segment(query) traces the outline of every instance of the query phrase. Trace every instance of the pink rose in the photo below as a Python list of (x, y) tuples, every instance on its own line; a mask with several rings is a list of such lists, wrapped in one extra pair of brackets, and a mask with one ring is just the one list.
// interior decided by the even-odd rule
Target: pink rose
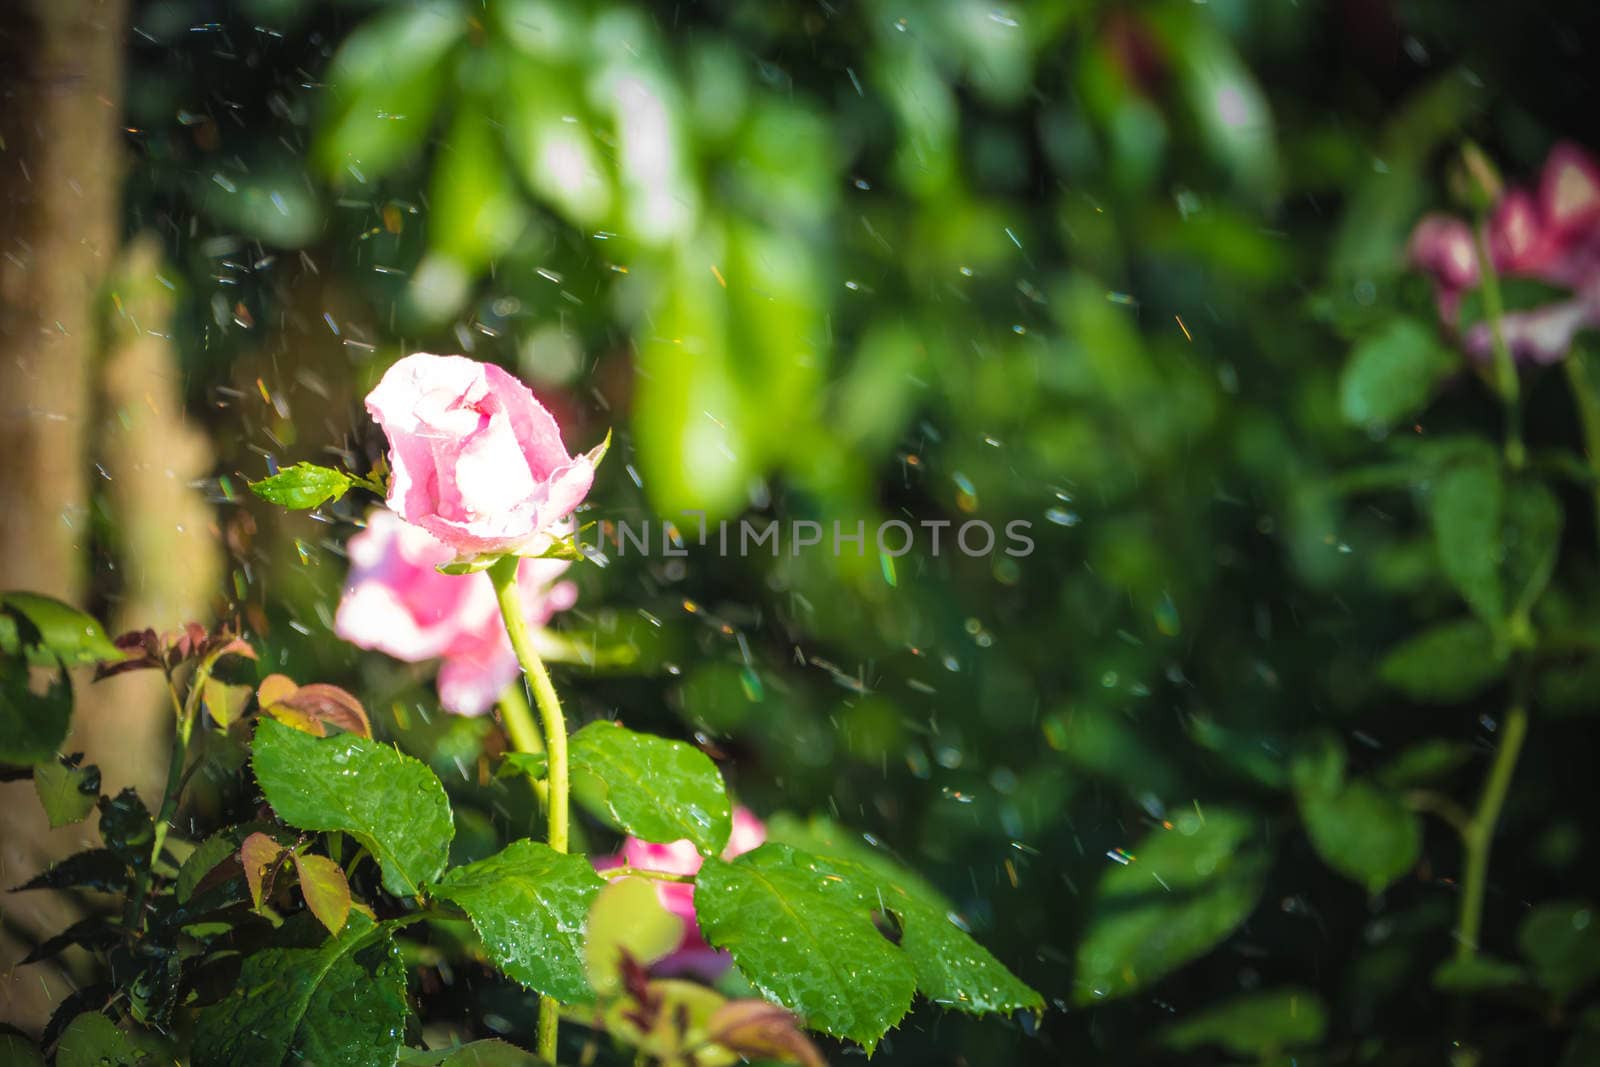
[[(1488, 223), (1488, 243), (1495, 270), (1505, 277), (1531, 278), (1566, 291), (1569, 295), (1532, 308), (1510, 311), (1502, 317), (1503, 336), (1515, 360), (1550, 364), (1565, 356), (1579, 330), (1600, 326), (1600, 166), (1583, 150), (1571, 144), (1557, 144), (1546, 159), (1537, 191), (1509, 188), (1495, 206)], [(1467, 223), (1446, 216), (1428, 215), (1415, 228), (1408, 252), (1413, 263), (1433, 276), (1440, 317), (1449, 329), (1457, 330), (1463, 295), (1480, 284), (1476, 247)], [(1491, 357), (1492, 337), (1487, 321), (1467, 325), (1461, 341), (1469, 354), (1480, 361)]]
[[(703, 938), (698, 927), (693, 901), (694, 885), (685, 883), (655, 882), (658, 897), (664, 908), (684, 921), (685, 935), (678, 948), (652, 968), (660, 975), (693, 975), (709, 982), (717, 979), (730, 963), (727, 955), (710, 947)], [(596, 860), (596, 868), (603, 869), (623, 864), (631, 867), (684, 875), (695, 875), (701, 867), (702, 857), (694, 845), (686, 839), (667, 844), (655, 844), (628, 837), (624, 842), (620, 856)], [(746, 807), (734, 808), (730, 838), (722, 854), (722, 859), (731, 859), (761, 845), (766, 840), (765, 825)]]
[(365, 405), (388, 437), (393, 477), (386, 503), (404, 519), (430, 532), (459, 557), (515, 551), (529, 545), (574, 511), (591, 488), (597, 456), (567, 454), (556, 422), (525, 385), (499, 367), (461, 357), (417, 353), (395, 362), (368, 396)]
[[(438, 682), (441, 706), (458, 714), (477, 715), (489, 709), (518, 675), (519, 666), (501, 618), (494, 590), (487, 574), (445, 575), (434, 568), (454, 557), (452, 549), (421, 528), (410, 525), (388, 510), (372, 512), (366, 529), (349, 540), (350, 574), (335, 617), (335, 633), (360, 647), (379, 650), (409, 663), (441, 659)], [(537, 642), (541, 628), (555, 612), (570, 608), (577, 598), (574, 584), (555, 581), (569, 564), (559, 559), (524, 559), (518, 569), (518, 591)]]

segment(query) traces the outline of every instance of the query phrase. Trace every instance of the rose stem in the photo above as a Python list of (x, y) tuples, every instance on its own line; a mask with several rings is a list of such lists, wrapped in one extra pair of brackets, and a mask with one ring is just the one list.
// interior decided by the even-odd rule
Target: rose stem
[[(547, 763), (547, 793), (548, 845), (561, 854), (568, 849), (569, 783), (566, 730), (559, 699), (542, 660), (535, 651), (517, 595), (516, 574), (521, 559), (506, 555), (488, 569), (512, 646), (531, 685), (542, 722)], [(538, 1027), (537, 1054), (551, 1064), (556, 1063), (559, 1004), (553, 997), (541, 994)], [(520, 751), (533, 751), (518, 741), (534, 735), (525, 702), (501, 705), (507, 713), (508, 732)]]

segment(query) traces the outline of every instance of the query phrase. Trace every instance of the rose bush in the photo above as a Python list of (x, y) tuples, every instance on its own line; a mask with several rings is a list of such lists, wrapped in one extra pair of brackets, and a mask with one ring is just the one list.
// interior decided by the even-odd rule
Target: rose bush
[(568, 455), (555, 420), (526, 386), (501, 368), (462, 357), (415, 353), (396, 362), (367, 397), (366, 406), (389, 440), (392, 476), (386, 503), (403, 519), (428, 531), (460, 557), (527, 550), (569, 516), (590, 490), (596, 455)]
[[(381, 651), (406, 662), (441, 660), (437, 683), (442, 707), (458, 714), (478, 715), (489, 709), (520, 672), (488, 575), (482, 573), (457, 576), (440, 573), (437, 567), (454, 559), (454, 551), (421, 527), (411, 525), (389, 510), (376, 510), (368, 517), (367, 528), (350, 539), (348, 546), (351, 569), (335, 618), (335, 633), (359, 647)], [(557, 580), (571, 563), (557, 559), (525, 559), (518, 565), (517, 586), (525, 617), (538, 642), (551, 616), (572, 606), (578, 597), (574, 583)]]

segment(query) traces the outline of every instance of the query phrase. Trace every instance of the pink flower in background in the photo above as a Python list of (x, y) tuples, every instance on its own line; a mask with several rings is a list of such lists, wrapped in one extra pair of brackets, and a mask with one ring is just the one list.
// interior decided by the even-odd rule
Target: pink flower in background
[[(335, 632), (346, 641), (411, 662), (441, 659), (438, 682), (441, 706), (458, 714), (477, 715), (489, 709), (518, 675), (519, 667), (500, 615), (494, 591), (487, 574), (445, 575), (434, 568), (456, 556), (452, 548), (388, 510), (372, 512), (367, 528), (349, 541), (350, 574), (335, 618)], [(554, 613), (571, 607), (577, 598), (574, 584), (556, 581), (569, 564), (563, 560), (524, 559), (519, 566), (517, 587), (535, 638)]]
[(572, 513), (588, 493), (594, 476), (594, 455), (568, 455), (555, 420), (524, 384), (501, 368), (462, 357), (417, 353), (395, 362), (368, 396), (365, 404), (388, 438), (393, 476), (386, 503), (402, 518), (432, 534), (458, 557), (515, 551), (532, 543)]
[[(657, 882), (655, 886), (663, 907), (684, 921), (685, 935), (678, 948), (652, 968), (661, 975), (690, 975), (714, 982), (728, 967), (730, 957), (706, 944), (699, 930), (693, 900), (694, 885), (685, 883)], [(622, 864), (636, 868), (685, 875), (697, 874), (703, 861), (700, 853), (689, 840), (681, 840), (668, 844), (654, 844), (627, 837), (619, 856), (596, 860), (597, 868), (604, 869)], [(730, 859), (754, 849), (767, 839), (764, 824), (747, 808), (738, 805), (732, 813), (732, 831), (721, 858)]]
[[(1578, 330), (1600, 326), (1600, 165), (1580, 147), (1564, 143), (1553, 148), (1546, 161), (1536, 193), (1514, 187), (1503, 195), (1490, 216), (1487, 236), (1492, 263), (1501, 277), (1534, 279), (1571, 294), (1535, 308), (1507, 311), (1501, 322), (1506, 341), (1515, 359), (1548, 364), (1564, 358)], [(1462, 296), (1480, 285), (1480, 266), (1471, 228), (1462, 220), (1432, 213), (1421, 221), (1413, 232), (1408, 252), (1411, 262), (1433, 276), (1440, 317), (1449, 329), (1458, 329)], [(1492, 335), (1486, 321), (1467, 326), (1462, 341), (1469, 354), (1481, 360), (1491, 357)]]

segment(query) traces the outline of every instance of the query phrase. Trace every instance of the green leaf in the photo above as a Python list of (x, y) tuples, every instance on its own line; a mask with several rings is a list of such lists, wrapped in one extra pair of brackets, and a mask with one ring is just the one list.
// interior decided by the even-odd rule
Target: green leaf
[(45, 1067), (45, 1060), (34, 1044), (18, 1033), (0, 1031), (0, 1062), (13, 1067)]
[(344, 472), (302, 461), (269, 477), (248, 484), (254, 494), (264, 500), (292, 510), (313, 509), (327, 501), (340, 499), (354, 484), (354, 479)]
[(1182, 1051), (1208, 1045), (1219, 1046), (1238, 1056), (1266, 1056), (1287, 1049), (1317, 1044), (1322, 1040), (1327, 1024), (1327, 1013), (1321, 998), (1313, 991), (1298, 987), (1287, 987), (1234, 997), (1193, 1014), (1163, 1031), (1159, 1040), (1167, 1047)]
[(1469, 957), (1455, 957), (1443, 962), (1433, 971), (1432, 980), (1435, 987), (1446, 992), (1463, 994), (1493, 992), (1527, 985), (1530, 977), (1523, 968), (1511, 962), (1480, 954)]
[(519, 839), (494, 856), (451, 870), (442, 882), (429, 890), (435, 897), (453, 902), (465, 910), (482, 940), (489, 958), (507, 975), (531, 989), (569, 1003), (585, 1003), (593, 998), (585, 976), (583, 932), (588, 913), (603, 883), (585, 856), (561, 854), (539, 842)]
[(1440, 563), (1446, 576), (1476, 614), (1497, 631), (1503, 623), (1506, 612), (1505, 592), (1501, 583), (1502, 529), (1505, 507), (1505, 488), (1497, 461), (1487, 456), (1468, 456), (1439, 472), (1428, 498), (1428, 509)]
[(341, 934), (318, 945), (268, 948), (245, 957), (237, 982), (228, 997), (198, 1013), (192, 1052), (193, 1067), (229, 1067), (245, 1063), (261, 1067), (312, 1063), (350, 1067), (393, 1067), (407, 1015), (404, 966), (387, 930), (356, 912)]
[(123, 859), (109, 849), (99, 848), (80, 852), (65, 858), (13, 890), (84, 888), (113, 893), (125, 891), (130, 883), (128, 867)]
[(614, 826), (642, 840), (664, 844), (687, 838), (706, 856), (717, 855), (726, 845), (731, 832), (731, 810), (722, 777), (708, 756), (689, 744), (630, 731), (609, 722), (594, 722), (578, 731), (571, 739), (570, 756), (574, 797), (585, 807)]
[(545, 753), (508, 752), (503, 756), (502, 761), (496, 771), (496, 778), (525, 776), (537, 780), (542, 779), (547, 775), (548, 758)]
[(1005, 1012), (1042, 1007), (1042, 999), (967, 934), (947, 899), (918, 875), (906, 868), (883, 851), (823, 816), (814, 816), (805, 823), (781, 813), (767, 822), (768, 840), (826, 859), (839, 871), (849, 870), (855, 883), (868, 888), (860, 901), (871, 910), (886, 908), (900, 921), (900, 947), (911, 960), (921, 994), (942, 1006), (970, 1012)]
[(587, 976), (592, 989), (602, 997), (614, 996), (623, 989), (622, 953), (646, 967), (665, 957), (681, 943), (685, 934), (684, 922), (662, 906), (655, 882), (643, 878), (621, 877), (608, 881), (597, 895), (586, 920), (585, 958)]
[(199, 844), (182, 863), (178, 872), (175, 888), (176, 899), (181, 904), (187, 903), (202, 880), (220, 864), (226, 861), (238, 851), (241, 843), (238, 831), (232, 828), (219, 831)]
[(1335, 792), (1300, 791), (1298, 795), (1301, 814), (1314, 849), (1331, 868), (1364, 886), (1371, 893), (1377, 893), (1415, 866), (1421, 850), (1421, 821), (1393, 792), (1363, 780), (1352, 780)]
[(331, 933), (338, 934), (345, 924), (351, 909), (351, 893), (345, 873), (339, 865), (327, 857), (313, 854), (295, 854), (293, 859), (302, 894), (310, 911)]
[(872, 846), (860, 835), (821, 815), (813, 815), (803, 821), (791, 814), (779, 812), (766, 822), (767, 840), (830, 859), (847, 861), (868, 871), (874, 880), (893, 886), (898, 893), (911, 897), (933, 908), (943, 911), (954, 910), (948, 900), (919, 874), (904, 866), (880, 846)]
[(1442, 739), (1429, 739), (1407, 747), (1373, 774), (1380, 784), (1393, 788), (1401, 788), (1425, 784), (1446, 776), (1467, 763), (1472, 757), (1472, 748), (1464, 743)]
[(1502, 532), (1504, 584), (1514, 612), (1528, 612), (1548, 584), (1557, 560), (1564, 517), (1559, 500), (1545, 484), (1523, 480), (1509, 485), (1505, 501), (1505, 524)]
[(443, 873), (454, 829), (448, 799), (440, 782), (424, 764), (389, 747), (351, 733), (320, 739), (269, 719), (257, 724), (253, 755), (255, 774), (270, 805), (287, 824), (308, 830), (348, 832), (368, 848), (381, 865), (385, 889), (396, 895), (410, 896)]
[(1600, 976), (1600, 918), (1588, 901), (1568, 900), (1540, 904), (1523, 922), (1518, 935), (1518, 946), (1532, 967), (1535, 978), (1559, 1000), (1566, 1000)]
[(1081, 1003), (1124, 996), (1137, 991), (1211, 950), (1252, 913), (1261, 893), (1268, 858), (1252, 843), (1254, 821), (1242, 812), (1212, 808), (1201, 814), (1185, 812), (1174, 821), (1174, 829), (1153, 831), (1140, 842), (1126, 863), (1110, 866), (1097, 888), (1090, 924), (1078, 947), (1075, 1000)]
[(1453, 704), (1466, 701), (1501, 678), (1506, 664), (1505, 650), (1489, 627), (1478, 619), (1469, 617), (1439, 624), (1409, 638), (1387, 653), (1379, 667), (1380, 678), (1413, 700), (1426, 703)]
[(324, 94), (329, 102), (313, 153), (322, 173), (333, 178), (351, 169), (363, 183), (382, 174), (416, 151), (427, 137), (444, 93), (448, 56), (467, 27), (467, 19), (455, 5), (435, 2), (402, 6), (366, 21), (347, 37), (327, 72)]
[(54, 759), (67, 737), (73, 703), (71, 684), (65, 671), (56, 669), (41, 692), (34, 689), (29, 666), (23, 659), (0, 655), (0, 763), (26, 765), (42, 763)]
[(812, 1028), (860, 1042), (869, 1051), (908, 1011), (918, 980), (910, 959), (875, 926), (870, 909), (862, 904), (872, 887), (859, 881), (859, 871), (782, 845), (766, 844), (729, 862), (709, 857), (698, 874), (695, 895), (698, 919), (708, 942), (731, 953), (742, 974), (765, 996), (800, 1014)]
[[(125, 654), (112, 643), (96, 619), (57, 599), (39, 594), (19, 591), (0, 593), (0, 606), (18, 622), (17, 637), (32, 663), (48, 665), (58, 662), (66, 666), (90, 666), (104, 660), (120, 660)], [(0, 649), (15, 654), (16, 649)], [(34, 654), (39, 649), (46, 655)]]
[(535, 1055), (496, 1038), (471, 1042), (453, 1049), (437, 1050), (401, 1050), (397, 1067), (540, 1067), (546, 1063)]
[(138, 1039), (120, 1029), (109, 1019), (97, 1012), (86, 1012), (75, 1017), (60, 1037), (54, 1061), (56, 1067), (153, 1067), (158, 1062), (154, 1042)]
[(1445, 378), (1460, 369), (1461, 359), (1439, 342), (1437, 330), (1410, 318), (1396, 318), (1380, 333), (1357, 344), (1341, 375), (1339, 395), (1341, 415), (1349, 422), (1373, 432), (1386, 430), (1420, 412), (1427, 404), (1436, 386)]
[(100, 778), (98, 768), (93, 765), (82, 766), (80, 756), (47, 761), (34, 766), (33, 777), (35, 789), (51, 827), (58, 828), (82, 821), (93, 811), (99, 794)]

